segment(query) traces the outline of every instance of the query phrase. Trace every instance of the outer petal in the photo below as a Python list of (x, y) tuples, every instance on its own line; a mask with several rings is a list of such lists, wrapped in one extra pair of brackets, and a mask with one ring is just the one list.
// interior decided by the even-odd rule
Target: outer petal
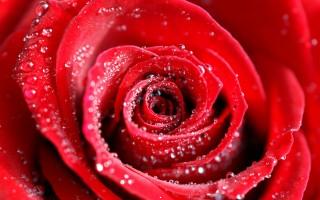
[(265, 200), (270, 199), (288, 200), (295, 199), (303, 199), (304, 189), (306, 188), (307, 184), (306, 180), (308, 179), (311, 165), (310, 154), (306, 140), (301, 132), (294, 132), (294, 143), (292, 148), (289, 154), (285, 160), (280, 162), (275, 171), (272, 175), (272, 179), (268, 183), (267, 188), (264, 192), (261, 199)]
[[(300, 127), (301, 123), (301, 117), (303, 113), (304, 103), (303, 93), (297, 80), (292, 72), (282, 65), (277, 63), (270, 59), (255, 55), (255, 61), (261, 67), (259, 72), (263, 75), (263, 79), (269, 91), (268, 96), (270, 104), (275, 104), (271, 108), (271, 124), (276, 133), (282, 132), (283, 128), (287, 130), (292, 130), (292, 127)], [(269, 199), (267, 198), (296, 199), (302, 199), (306, 186), (308, 182), (311, 164), (310, 161), (310, 153), (306, 144), (304, 137), (301, 132), (294, 132), (294, 139), (293, 148), (290, 152), (288, 158), (285, 156), (281, 158), (283, 160), (277, 168), (266, 188), (263, 198)], [(280, 143), (272, 147), (276, 149), (281, 149), (284, 145)], [(276, 137), (278, 136), (273, 134), (269, 137)], [(283, 137), (284, 141), (290, 138)], [(287, 168), (290, 167), (295, 168), (291, 170)], [(300, 115), (300, 119), (296, 117)], [(298, 156), (299, 151), (301, 157)]]
[(54, 191), (56, 196), (60, 199), (65, 200), (90, 200), (96, 199), (95, 195), (91, 193), (91, 191), (84, 185), (80, 179), (76, 176), (67, 168), (62, 161), (55, 153), (50, 147), (46, 147), (45, 145), (41, 145), (40, 152), (40, 158), (39, 158), (42, 171), (45, 177), (48, 181)]
[[(22, 39), (27, 30), (28, 26), (34, 13), (30, 11), (24, 16), (24, 20), (6, 40), (0, 47), (0, 107), (0, 178), (0, 199), (40, 199), (43, 194), (43, 189), (38, 182), (38, 173), (35, 164), (35, 152), (37, 149), (37, 133), (34, 122), (31, 118), (31, 114), (28, 109), (18, 85), (14, 79), (14, 66), (19, 52), (23, 44)], [(4, 16), (6, 12), (2, 10), (4, 5), (11, 5), (20, 4), (15, 1), (6, 1), (0, 3), (0, 24), (5, 26)], [(26, 2), (22, 2), (18, 10), (23, 9)], [(4, 29), (1, 28), (0, 39), (1, 40), (2, 35)]]
[(1, 26), (0, 33), (0, 44), (3, 42), (6, 37), (7, 36), (12, 32), (18, 23), (21, 18), (28, 9), (32, 5), (32, 1), (24, 0), (5, 0), (0, 2), (0, 28)]
[(306, 193), (305, 199), (320, 199), (320, 196), (318, 182), (320, 175), (320, 171), (318, 170), (320, 167), (320, 148), (318, 144), (318, 141), (320, 137), (319, 119), (318, 115), (320, 108), (319, 104), (320, 94), (319, 88), (320, 86), (320, 49), (320, 30), (318, 21), (320, 16), (320, 1), (302, 0), (305, 10), (307, 17), (310, 30), (311, 40), (311, 48), (314, 61), (317, 72), (315, 75), (316, 76), (316, 82), (312, 83), (306, 88), (306, 92), (309, 93), (313, 100), (312, 101), (309, 109), (311, 110), (308, 119), (306, 120), (309, 125), (308, 126), (307, 139), (311, 149), (312, 157), (312, 170), (310, 179)]
[(118, 197), (105, 185), (98, 179), (89, 165), (85, 157), (85, 152), (82, 146), (80, 134), (75, 124), (75, 115), (70, 115), (67, 117), (62, 118), (57, 102), (56, 97), (54, 80), (55, 73), (54, 71), (56, 50), (64, 30), (70, 20), (82, 7), (85, 1), (62, 1), (50, 1), (50, 5), (47, 1), (41, 1), (36, 8), (36, 17), (29, 32), (26, 36), (26, 41), (25, 46), (19, 60), (18, 73), (19, 82), (22, 86), (24, 95), (29, 107), (35, 116), (37, 122), (43, 134), (56, 146), (66, 164), (76, 172), (88, 186), (92, 190), (101, 198), (117, 199)]
[[(247, 192), (267, 177), (272, 177), (271, 182), (274, 179), (271, 174), (279, 159), (285, 159), (286, 155), (290, 152), (293, 142), (293, 138), (292, 133), (299, 130), (301, 125), (304, 108), (304, 98), (302, 90), (298, 82), (291, 71), (280, 65), (276, 65), (263, 57), (259, 57), (259, 63), (264, 64), (273, 68), (274, 67), (279, 70), (263, 71), (263, 79), (267, 86), (267, 91), (270, 110), (269, 117), (270, 128), (268, 137), (270, 137), (266, 145), (266, 152), (262, 159), (234, 177), (228, 180), (223, 180), (219, 181), (221, 185), (220, 190), (224, 190), (229, 198), (243, 197)], [(292, 179), (293, 181), (297, 181), (302, 185), (306, 185), (308, 178), (308, 173), (306, 172), (301, 180)], [(300, 187), (295, 189), (298, 194), (303, 194), (305, 187)], [(308, 159), (306, 159), (306, 164), (308, 164)]]
[[(199, 4), (205, 8), (225, 27), (235, 36), (246, 49), (251, 57), (255, 57), (250, 53), (258, 54), (262, 54), (271, 58), (277, 62), (284, 64), (292, 69), (300, 82), (305, 92), (306, 98), (306, 110), (303, 127), (312, 155), (312, 166), (309, 184), (306, 194), (306, 199), (319, 197), (317, 182), (320, 176), (319, 172), (320, 162), (320, 150), (317, 142), (320, 137), (320, 129), (317, 115), (320, 111), (319, 67), (319, 31), (318, 27), (319, 5), (318, 1), (307, 0), (263, 1), (245, 0), (247, 1), (221, 0), (215, 1), (192, 1)], [(263, 68), (257, 62), (257, 68)], [(268, 70), (269, 66), (263, 66)]]

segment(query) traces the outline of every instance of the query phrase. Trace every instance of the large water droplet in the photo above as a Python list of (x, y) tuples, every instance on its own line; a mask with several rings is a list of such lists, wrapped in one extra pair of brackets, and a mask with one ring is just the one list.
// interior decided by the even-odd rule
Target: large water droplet
[(49, 7), (49, 4), (45, 1), (41, 1), (37, 7), (36, 7), (35, 11), (37, 15), (38, 17), (39, 15), (39, 17), (44, 15), (47, 11)]

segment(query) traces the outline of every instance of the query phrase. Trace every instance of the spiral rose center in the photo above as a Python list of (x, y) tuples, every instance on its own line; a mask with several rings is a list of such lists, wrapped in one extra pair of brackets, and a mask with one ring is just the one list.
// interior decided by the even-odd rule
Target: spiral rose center
[[(95, 82), (87, 89), (85, 97), (89, 97), (84, 107), (93, 109), (85, 115), (87, 120), (86, 124), (98, 124), (90, 128), (95, 131), (99, 129), (99, 120), (108, 119), (103, 125), (102, 134), (108, 142), (112, 151), (117, 153), (121, 161), (161, 179), (170, 180), (178, 180), (182, 182), (189, 182), (189, 174), (194, 172), (196, 182), (206, 181), (207, 174), (223, 174), (236, 163), (224, 162), (224, 157), (236, 157), (242, 151), (237, 151), (242, 140), (237, 130), (239, 126), (234, 119), (242, 117), (243, 113), (237, 109), (241, 109), (242, 97), (236, 81), (234, 82), (235, 86), (229, 84), (222, 90), (222, 83), (226, 77), (217, 77), (212, 67), (208, 67), (187, 50), (174, 47), (154, 47), (143, 49), (131, 46), (113, 48), (100, 55), (96, 63), (89, 72), (89, 83)], [(234, 138), (226, 142), (218, 150), (214, 150), (224, 137), (230, 137), (235, 134)]]

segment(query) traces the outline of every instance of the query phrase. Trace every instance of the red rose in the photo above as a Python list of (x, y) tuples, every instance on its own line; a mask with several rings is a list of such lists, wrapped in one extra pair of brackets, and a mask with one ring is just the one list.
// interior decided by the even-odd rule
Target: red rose
[[(319, 150), (316, 144), (320, 130), (316, 120), (319, 106), (318, 41), (319, 32), (316, 28), (319, 5), (313, 1), (241, 1), (221, 0), (196, 2), (204, 8), (183, 0), (113, 1), (98, 0), (26, 1), (11, 0), (0, 2), (0, 43), (0, 92), (1, 96), (0, 105), (0, 199), (133, 199), (315, 199), (319, 198), (317, 185), (319, 158)], [(204, 9), (212, 13), (213, 18)]]

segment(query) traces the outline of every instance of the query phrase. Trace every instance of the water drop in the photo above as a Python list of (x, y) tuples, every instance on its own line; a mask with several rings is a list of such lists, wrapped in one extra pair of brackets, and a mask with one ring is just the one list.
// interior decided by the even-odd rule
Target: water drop
[(71, 67), (71, 63), (70, 62), (66, 62), (64, 65), (65, 68), (70, 68)]
[(54, 31), (50, 28), (46, 28), (44, 29), (43, 29), (41, 33), (43, 36), (50, 37), (52, 36), (52, 31)]
[(204, 66), (200, 65), (198, 66), (200, 70), (201, 75), (200, 73), (200, 76), (204, 75), (205, 71), (205, 70)]
[(33, 25), (35, 25), (39, 24), (40, 20), (39, 18), (35, 18), (32, 22)]
[(178, 46), (180, 49), (185, 50), (186, 48), (187, 47), (183, 44), (179, 44)]
[(175, 154), (173, 153), (171, 153), (170, 156), (172, 159), (176, 158)]
[(141, 16), (141, 9), (140, 8), (137, 8), (133, 9), (133, 10), (131, 14), (132, 17), (137, 19), (138, 18), (142, 17)]
[(167, 20), (163, 20), (165, 21), (161, 21), (163, 22), (161, 23), (163, 26), (167, 26), (168, 25), (168, 21)]
[(36, 7), (35, 11), (37, 15), (37, 16), (41, 17), (40, 16), (44, 15), (47, 11), (49, 7), (49, 4), (45, 1), (41, 1), (39, 5)]
[(126, 31), (127, 30), (127, 26), (125, 25), (119, 25), (119, 27), (118, 25), (116, 29), (121, 32)]
[(90, 130), (94, 129), (94, 126), (92, 124), (88, 124), (87, 127), (88, 130)]
[(221, 160), (221, 157), (218, 155), (214, 157), (214, 160), (218, 162), (222, 161)]
[(223, 200), (224, 198), (224, 196), (218, 192), (214, 193), (207, 193), (206, 196), (213, 199), (218, 200)]
[(97, 163), (96, 166), (97, 171), (101, 172), (102, 170), (103, 172), (103, 165), (99, 163)]
[(311, 39), (311, 44), (313, 47), (318, 45), (318, 40), (316, 38), (312, 38), (314, 39)]
[(236, 194), (236, 199), (239, 200), (240, 200), (244, 198), (243, 195), (239, 194), (237, 196)]
[(286, 14), (282, 15), (283, 22), (284, 21), (288, 21), (289, 17), (289, 15), (287, 14)]
[(105, 165), (103, 166), (107, 168), (111, 166), (112, 162), (113, 161), (109, 160), (105, 162), (104, 163), (103, 165)]
[(46, 53), (48, 49), (48, 47), (44, 46), (43, 45), (40, 49), (41, 54), (42, 53)]
[(26, 77), (26, 83), (33, 84), (35, 84), (37, 80), (37, 77), (35, 76), (30, 76)]
[(26, 61), (28, 62), (24, 62), (20, 64), (20, 70), (25, 71), (23, 72), (28, 72), (32, 71), (34, 67), (34, 63), (31, 61)]
[(198, 169), (198, 173), (201, 174), (203, 174), (205, 171), (203, 167), (199, 167)]
[(285, 155), (280, 158), (282, 160), (286, 160), (286, 156)]
[(234, 134), (235, 137), (239, 137), (240, 135), (240, 134), (237, 130)]
[(24, 96), (29, 99), (34, 98), (36, 95), (36, 90), (31, 88), (27, 88), (29, 89), (25, 89), (24, 92)]
[(229, 172), (226, 174), (226, 178), (231, 178), (235, 176), (236, 175), (232, 172)]

